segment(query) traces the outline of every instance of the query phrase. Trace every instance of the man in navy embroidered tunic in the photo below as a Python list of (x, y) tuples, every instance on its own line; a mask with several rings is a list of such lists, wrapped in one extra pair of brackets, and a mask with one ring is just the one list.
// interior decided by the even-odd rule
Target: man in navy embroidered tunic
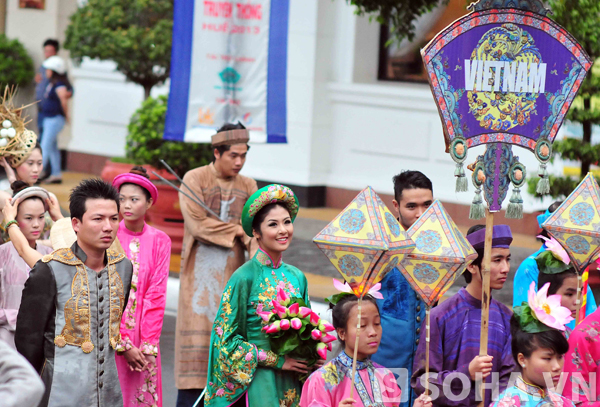
[[(376, 354), (372, 356), (372, 360), (388, 368), (398, 376), (398, 383), (402, 389), (402, 402), (400, 407), (411, 407), (415, 398), (409, 383), (412, 374), (413, 360), (419, 341), (422, 321), (425, 317), (425, 305), (398, 269), (394, 268), (381, 282), (381, 291), (384, 300), (377, 300), (380, 311), (383, 331), (380, 345)], [(420, 171), (405, 171), (393, 177), (395, 198), (393, 203), (399, 221), (406, 231), (411, 227), (433, 202), (432, 182)]]
[(113, 186), (97, 179), (90, 179), (84, 181), (71, 192), (70, 207), (73, 228), (77, 235), (77, 241), (69, 248), (59, 249), (43, 257), (32, 270), (25, 286), (17, 320), (15, 339), (17, 349), (41, 375), (46, 388), (40, 407), (84, 406), (89, 407), (114, 407), (123, 405), (122, 397), (115, 360), (115, 349), (120, 340), (120, 325), (123, 308), (127, 302), (132, 276), (132, 264), (123, 254), (108, 250), (116, 237), (118, 227), (119, 195)]

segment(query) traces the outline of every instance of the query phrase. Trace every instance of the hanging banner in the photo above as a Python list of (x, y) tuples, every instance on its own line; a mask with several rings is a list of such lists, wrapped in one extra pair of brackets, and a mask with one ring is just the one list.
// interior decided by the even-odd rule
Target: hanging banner
[(549, 193), (550, 185), (547, 166), (552, 156), (552, 145), (566, 115), (592, 63), (582, 46), (563, 28), (548, 17), (549, 11), (541, 0), (481, 0), (468, 6), (473, 11), (445, 28), (421, 52), (431, 87), (442, 121), (447, 151), (456, 163), (456, 192), (467, 192), (468, 186), (464, 167), (469, 148), (486, 144), (486, 152), (467, 168), (473, 170), (472, 181), (476, 188), (470, 215), (470, 219), (479, 219), (485, 215), (481, 192), (491, 212), (500, 211), (511, 183), (514, 189), (505, 215), (510, 218), (523, 218), (523, 201), (520, 190), (526, 183), (526, 168), (512, 152), (513, 145), (532, 150), (540, 164), (536, 192), (541, 195)]
[(250, 141), (260, 143), (286, 143), (286, 119), (287, 45), (289, 0), (212, 1), (198, 0), (179, 0), (175, 3), (170, 88), (164, 139), (192, 142), (209, 142), (212, 135), (225, 123), (241, 123), (250, 130)]
[(534, 151), (543, 145), (550, 147), (575, 96), (592, 63), (583, 49), (569, 33), (545, 15), (546, 11), (539, 1), (522, 2), (529, 6), (529, 10), (494, 7), (503, 2), (481, 1), (474, 5), (474, 12), (458, 20), (436, 36), (422, 51), (431, 86), (441, 115), (448, 149), (455, 138), (466, 140), (467, 147), (496, 142), (514, 144)]

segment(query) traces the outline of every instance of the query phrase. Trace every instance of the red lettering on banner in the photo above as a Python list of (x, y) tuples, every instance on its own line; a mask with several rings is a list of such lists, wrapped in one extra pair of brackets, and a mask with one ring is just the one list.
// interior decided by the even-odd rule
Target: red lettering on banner
[(206, 0), (204, 3), (204, 15), (211, 17), (216, 17), (231, 18), (233, 6), (231, 2), (227, 2), (211, 1)]
[(250, 20), (251, 19), (258, 20), (262, 20), (262, 5), (236, 3), (237, 13), (237, 18), (242, 19)]
[(240, 100), (236, 99), (231, 99), (217, 98), (216, 101), (217, 103), (221, 103), (233, 105), (240, 105)]
[(202, 29), (204, 30), (218, 32), (228, 32), (229, 27), (228, 23), (218, 24), (208, 23), (210, 24), (204, 23), (203, 22)]

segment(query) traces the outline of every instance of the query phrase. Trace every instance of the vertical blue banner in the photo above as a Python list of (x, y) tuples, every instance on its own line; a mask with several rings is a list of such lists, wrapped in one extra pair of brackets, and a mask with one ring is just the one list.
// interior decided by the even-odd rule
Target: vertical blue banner
[(242, 122), (249, 130), (252, 143), (287, 143), (287, 53), (289, 10), (289, 0), (214, 1), (202, 0), (175, 0), (170, 89), (164, 139), (192, 142), (210, 142), (210, 137), (226, 122)]

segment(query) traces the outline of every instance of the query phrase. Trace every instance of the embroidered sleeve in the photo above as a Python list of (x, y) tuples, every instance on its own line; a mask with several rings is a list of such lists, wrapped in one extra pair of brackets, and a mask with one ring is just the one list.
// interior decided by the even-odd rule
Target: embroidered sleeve
[(142, 353), (146, 355), (153, 356), (158, 356), (158, 345), (149, 343), (144, 341), (142, 343), (140, 348)]
[(155, 355), (159, 342), (162, 328), (166, 302), (166, 294), (170, 262), (171, 242), (168, 236), (164, 235), (164, 239), (157, 239), (157, 243), (161, 246), (157, 249), (158, 254), (156, 264), (151, 266), (148, 270), (153, 273), (148, 288), (143, 299), (144, 307), (141, 316), (141, 327), (140, 334), (142, 342), (148, 344), (151, 353), (146, 353), (142, 346), (142, 352), (151, 355)]
[(262, 349), (258, 349), (258, 364), (265, 367), (278, 368), (282, 368), (279, 366), (280, 359), (286, 359), (279, 356), (270, 350), (266, 351)]
[(574, 402), (578, 407), (596, 407), (600, 406), (600, 401), (596, 401), (593, 396), (594, 390), (598, 386), (600, 379), (596, 374), (598, 367), (595, 348), (598, 346), (598, 338), (597, 333), (600, 328), (600, 324), (596, 321), (592, 321), (588, 326), (580, 328), (573, 333), (569, 340), (570, 348), (568, 353), (565, 357), (565, 362), (563, 372), (569, 374), (564, 386), (563, 395)]
[(223, 293), (220, 305), (211, 335), (211, 355), (209, 363), (209, 370), (207, 392), (205, 399), (205, 403), (209, 404), (211, 400), (218, 397), (230, 402), (235, 400), (243, 393), (253, 380), (254, 374), (258, 366), (258, 350), (255, 345), (248, 342), (245, 337), (246, 327), (246, 318), (250, 285), (246, 283), (243, 273), (236, 272), (231, 278)]
[(132, 349), (134, 345), (129, 336), (123, 336), (121, 342), (118, 343), (116, 348), (115, 350), (120, 353), (125, 352)]

